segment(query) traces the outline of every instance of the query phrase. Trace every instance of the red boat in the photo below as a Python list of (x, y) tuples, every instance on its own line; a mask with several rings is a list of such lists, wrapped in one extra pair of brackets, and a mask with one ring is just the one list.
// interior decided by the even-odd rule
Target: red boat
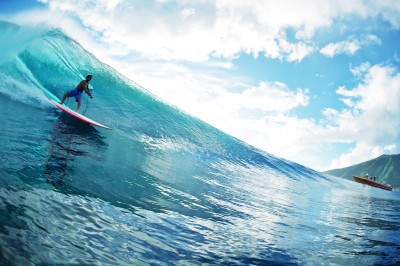
[(379, 188), (391, 191), (394, 189), (390, 186), (379, 183), (376, 182), (368, 179), (369, 178), (358, 176), (353, 176), (353, 177), (356, 182), (368, 185)]

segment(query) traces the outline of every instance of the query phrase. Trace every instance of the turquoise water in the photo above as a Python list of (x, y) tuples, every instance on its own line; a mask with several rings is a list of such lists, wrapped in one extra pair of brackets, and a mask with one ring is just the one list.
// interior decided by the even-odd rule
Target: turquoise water
[[(256, 149), (227, 135), (171, 106), (165, 104), (142, 88), (99, 61), (77, 43), (58, 30), (42, 28), (26, 28), (6, 23), (0, 23), (0, 115), (0, 261), (2, 265), (67, 264), (90, 265), (376, 265), (394, 265), (400, 263), (400, 197), (398, 192), (389, 192), (325, 175), (297, 164)], [(82, 111), (89, 117), (114, 129), (110, 131), (87, 125), (61, 112), (49, 103), (44, 92), (49, 92), (60, 98), (65, 90), (72, 88), (90, 71), (94, 76), (92, 81), (94, 100), (83, 99)]]

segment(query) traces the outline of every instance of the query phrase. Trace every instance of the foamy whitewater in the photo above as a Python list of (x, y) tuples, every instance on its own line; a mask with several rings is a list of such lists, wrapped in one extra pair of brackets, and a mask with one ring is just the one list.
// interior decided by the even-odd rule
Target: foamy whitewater
[[(5, 265), (200, 265), (400, 265), (400, 197), (398, 191), (385, 191), (326, 175), (256, 149), (165, 103), (100, 61), (59, 30), (41, 27), (29, 28), (0, 22), (0, 264)], [(60, 111), (49, 102), (46, 92), (61, 98), (64, 92), (75, 87), (88, 73), (92, 73), (93, 100), (83, 99), (82, 111), (86, 116), (114, 129), (106, 130), (88, 125)], [(75, 106), (75, 101), (69, 100), (68, 105)]]

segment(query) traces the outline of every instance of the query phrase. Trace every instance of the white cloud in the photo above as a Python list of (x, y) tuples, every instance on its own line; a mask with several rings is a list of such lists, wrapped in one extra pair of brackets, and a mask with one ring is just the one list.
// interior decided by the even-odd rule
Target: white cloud
[[(365, 64), (359, 67), (364, 69), (362, 79), (357, 87), (349, 90), (344, 87), (337, 88), (337, 92), (347, 104), (346, 108), (339, 110), (328, 108), (323, 113), (325, 120), (321, 121), (316, 121), (312, 119), (301, 119), (290, 115), (284, 111), (308, 104), (309, 97), (306, 89), (298, 91), (300, 97), (292, 103), (274, 113), (267, 112), (261, 117), (239, 117), (233, 112), (238, 109), (232, 109), (228, 112), (222, 108), (219, 110), (221, 115), (213, 118), (215, 124), (227, 132), (253, 145), (285, 158), (310, 166), (318, 161), (316, 154), (322, 154), (328, 152), (326, 144), (343, 143), (354, 144), (354, 148), (344, 153), (330, 165), (318, 166), (320, 170), (327, 169), (340, 168), (372, 159), (384, 153), (392, 153), (397, 151), (400, 137), (400, 74), (396, 68), (390, 66), (374, 65), (367, 68)], [(246, 106), (254, 106), (261, 107), (263, 100), (253, 101), (258, 95), (260, 99), (275, 99), (278, 105), (285, 105), (288, 97), (294, 99), (293, 90), (290, 90), (292, 94), (286, 94), (285, 90), (278, 91), (284, 85), (277, 83), (263, 83), (255, 88), (250, 88), (242, 93), (243, 98)], [(266, 88), (271, 89), (268, 93)]]
[(334, 43), (331, 43), (326, 46), (320, 50), (321, 53), (328, 57), (333, 57), (338, 54), (343, 54), (343, 53), (352, 55), (353, 54), (358, 50), (360, 49), (360, 45), (358, 41), (354, 40), (352, 41), (346, 41)]
[(227, 75), (219, 71), (213, 73), (191, 70), (183, 65), (178, 66), (173, 64), (157, 63), (145, 63), (141, 62), (129, 69), (127, 65), (120, 65), (119, 68), (125, 69), (126, 75), (135, 75), (135, 80), (154, 93), (169, 102), (182, 108), (196, 116), (202, 118), (206, 118), (207, 122), (210, 118), (204, 115), (205, 105), (215, 106), (219, 111), (212, 109), (214, 113), (227, 113), (236, 118), (242, 110), (250, 112), (259, 110), (262, 114), (269, 113), (279, 114), (288, 112), (294, 108), (308, 105), (309, 99), (309, 93), (308, 89), (297, 88), (296, 90), (291, 89), (285, 84), (278, 82), (262, 82), (256, 87), (250, 85), (250, 82), (241, 77), (234, 78), (225, 76)]
[(378, 146), (373, 146), (369, 145), (366, 143), (357, 143), (356, 147), (353, 149), (348, 152), (350, 153), (343, 154), (337, 159), (336, 159), (332, 161), (330, 169), (335, 169), (353, 165), (358, 164), (361, 162), (367, 161), (371, 159), (375, 158), (387, 152), (384, 147)]
[(352, 68), (350, 68), (351, 73), (355, 76), (357, 77), (361, 77), (365, 74), (367, 73), (367, 72), (371, 66), (371, 64), (369, 62), (365, 62), (360, 65), (356, 67)]
[(380, 0), (382, 1), (377, 1), (369, 2), (370, 4), (370, 9), (376, 13), (370, 12), (375, 15), (381, 14), (380, 15), (386, 20), (387, 20), (394, 29), (399, 29), (400, 27), (400, 18), (399, 14), (400, 8), (400, 3), (399, 1), (387, 0)]
[(182, 10), (181, 15), (184, 19), (185, 18), (195, 15), (195, 9), (191, 8), (186, 8)]
[(344, 100), (350, 101), (349, 108), (334, 112), (328, 111), (330, 123), (335, 126), (336, 137), (336, 141), (356, 143), (356, 147), (346, 154), (343, 154), (340, 159), (333, 162), (332, 167), (343, 167), (371, 159), (385, 152), (392, 152), (397, 148), (396, 144), (400, 138), (400, 75), (395, 68), (389, 66), (375, 65), (370, 67), (366, 73), (362, 82), (355, 88), (347, 91), (344, 87), (338, 88), (337, 93), (345, 97)]
[(320, 53), (326, 56), (331, 58), (339, 54), (345, 54), (352, 55), (356, 53), (363, 46), (373, 44), (380, 44), (380, 42), (379, 38), (374, 35), (368, 35), (364, 37), (363, 37), (359, 40), (355, 39), (354, 37), (350, 37), (348, 40), (334, 43), (330, 43), (324, 47), (320, 50)]
[[(394, 16), (400, 12), (398, 5), (391, 5), (387, 2), (371, 5), (363, 0), (351, 1), (339, 0), (323, 1), (313, 0), (301, 1), (281, 0), (277, 1), (239, 0), (170, 1), (148, 1), (144, 4), (138, 0), (108, 0), (95, 1), (87, 0), (42, 0), (54, 11), (60, 11), (79, 19), (84, 25), (97, 31), (108, 42), (114, 45), (123, 46), (132, 51), (138, 52), (149, 58), (156, 59), (198, 61), (205, 61), (214, 56), (231, 59), (236, 57), (243, 52), (257, 56), (259, 53), (268, 57), (291, 61), (300, 61), (314, 51), (314, 46), (310, 42), (316, 30), (329, 27), (335, 19), (348, 15), (365, 17), (381, 15), (396, 26), (399, 20)], [(363, 41), (349, 40), (343, 42), (330, 44), (320, 51), (327, 55), (332, 56), (339, 52), (355, 53), (369, 37), (365, 37)], [(295, 29), (295, 39), (290, 42), (286, 34), (286, 29)]]
[(251, 109), (255, 109), (257, 108), (263, 111), (267, 111), (276, 113), (280, 113), (288, 111), (298, 106), (307, 106), (309, 98), (307, 95), (308, 91), (307, 89), (299, 89), (295, 92), (287, 87), (286, 85), (278, 82), (271, 83), (263, 82), (257, 87), (250, 88), (241, 93), (231, 93), (228, 95), (223, 95), (223, 101), (227, 101), (242, 108)]
[(397, 151), (397, 144), (391, 144), (386, 146), (382, 146), (378, 145), (379, 146), (369, 145), (368, 143), (360, 142), (362, 143), (357, 143), (356, 147), (350, 150), (349, 153), (343, 154), (337, 159), (333, 160), (329, 169), (335, 169), (353, 165), (366, 161), (373, 159), (383, 154), (391, 154)]

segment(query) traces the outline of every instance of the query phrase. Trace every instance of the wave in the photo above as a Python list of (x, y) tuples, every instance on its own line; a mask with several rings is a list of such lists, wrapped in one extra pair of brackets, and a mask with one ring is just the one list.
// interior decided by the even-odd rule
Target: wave
[[(13, 256), (26, 263), (43, 264), (62, 264), (73, 261), (79, 264), (159, 264), (167, 262), (174, 264), (318, 264), (322, 261), (326, 264), (388, 264), (398, 262), (399, 214), (398, 203), (400, 199), (397, 192), (389, 193), (323, 174), (296, 163), (275, 156), (236, 139), (164, 102), (96, 58), (59, 30), (44, 27), (27, 28), (1, 21), (0, 34), (17, 43), (13, 47), (1, 37), (0, 46), (7, 52), (0, 57), (0, 142), (1, 146), (0, 169), (0, 262), (13, 263)], [(84, 99), (87, 116), (112, 128), (112, 131), (97, 129), (58, 111), (49, 103), (45, 94), (50, 93), (60, 98), (64, 92), (77, 84), (88, 73), (92, 73), (93, 100)]]

